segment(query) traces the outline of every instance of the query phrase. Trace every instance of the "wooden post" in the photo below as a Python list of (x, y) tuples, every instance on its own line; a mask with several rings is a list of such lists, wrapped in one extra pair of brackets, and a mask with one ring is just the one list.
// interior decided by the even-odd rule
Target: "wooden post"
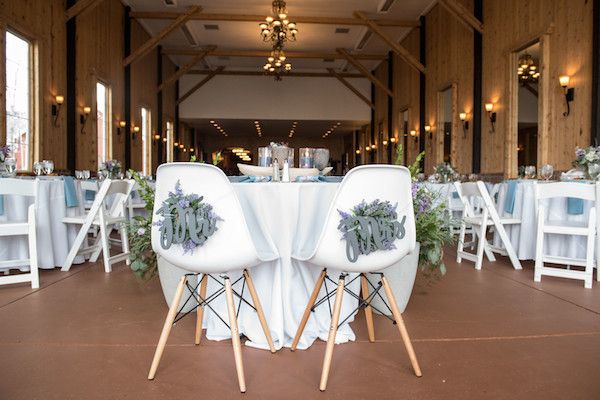
[(258, 296), (252, 279), (250, 275), (246, 269), (243, 273), (246, 279), (247, 285), (257, 312), (259, 320), (263, 330), (269, 346), (271, 353), (275, 353), (276, 351), (268, 325), (265, 317), (263, 309)]
[(291, 350), (295, 351), (306, 324), (309, 318), (312, 309), (319, 293), (322, 285), (326, 276), (326, 269), (323, 269), (318, 278), (305, 310), (301, 321), (296, 333), (295, 337), (291, 346)]
[(386, 295), (391, 307), (393, 315), (395, 321), (403, 341), (411, 362), (414, 372), (417, 377), (421, 377), (422, 375), (420, 367), (415, 353), (411, 343), (409, 335), (396, 302), (395, 298), (387, 280), (384, 275), (382, 277), (382, 281)]
[(178, 285), (163, 327), (163, 329), (154, 356), (149, 373), (148, 378), (150, 380), (154, 379), (154, 377), (167, 341), (174, 321), (176, 316), (187, 279), (187, 276), (183, 275)]
[(345, 283), (344, 275), (341, 275), (339, 281), (336, 294), (333, 312), (326, 349), (320, 383), (319, 389), (324, 392), (326, 389), (332, 358), (336, 335), (338, 327), (339, 319), (342, 306), (342, 302)]

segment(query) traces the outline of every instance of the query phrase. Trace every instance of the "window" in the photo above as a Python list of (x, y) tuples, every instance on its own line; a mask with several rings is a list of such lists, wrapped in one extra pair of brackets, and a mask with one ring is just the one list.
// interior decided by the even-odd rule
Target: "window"
[(97, 145), (98, 155), (97, 153), (98, 166), (111, 157), (111, 126), (110, 122), (112, 118), (111, 115), (111, 92), (109, 87), (98, 81), (96, 86), (97, 118)]
[(152, 171), (151, 150), (151, 110), (142, 107), (141, 111), (142, 123), (141, 122), (142, 142), (142, 171), (144, 175), (151, 175)]
[(174, 144), (173, 139), (174, 129), (173, 122), (169, 121), (167, 121), (166, 126), (167, 133), (166, 154), (167, 162), (173, 162), (173, 150)]
[(33, 127), (33, 92), (32, 88), (33, 74), (33, 47), (30, 42), (14, 33), (7, 31), (5, 40), (6, 46), (6, 144), (12, 146), (17, 165), (17, 170), (28, 170), (30, 165), (30, 157)]

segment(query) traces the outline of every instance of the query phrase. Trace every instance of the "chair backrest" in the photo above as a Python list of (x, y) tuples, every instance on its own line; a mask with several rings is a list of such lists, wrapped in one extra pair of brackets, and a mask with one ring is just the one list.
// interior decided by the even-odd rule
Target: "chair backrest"
[[(365, 272), (382, 270), (398, 262), (416, 247), (416, 239), (412, 193), (412, 187), (410, 173), (406, 167), (387, 165), (366, 165), (353, 168), (347, 173), (342, 182), (331, 205), (322, 231), (314, 252), (309, 261), (317, 265), (349, 272)], [(352, 262), (348, 259), (346, 251), (346, 241), (341, 239), (342, 234), (338, 228), (341, 216), (338, 211), (348, 212), (363, 200), (368, 203), (377, 199), (384, 201), (388, 201), (392, 204), (397, 204), (397, 213), (400, 220), (405, 216), (405, 235), (403, 239), (397, 239), (394, 243), (397, 248), (390, 250), (382, 250), (373, 252), (368, 255), (360, 255), (356, 261)]]
[(37, 193), (38, 189), (39, 181), (38, 179), (29, 179), (7, 178), (0, 178), (0, 195), (17, 195), (29, 197), (37, 197)]
[[(495, 209), (494, 202), (491, 197), (484, 182), (480, 181), (475, 182), (455, 182), (456, 189), (464, 208), (464, 216), (470, 217), (474, 216), (485, 207), (488, 211), (491, 214), (496, 212), (496, 216), (499, 218)], [(474, 203), (478, 201), (476, 200), (479, 199), (478, 206), (482, 207), (474, 207)]]
[[(240, 204), (232, 186), (225, 174), (218, 168), (212, 165), (197, 163), (171, 163), (161, 165), (157, 170), (153, 216), (152, 239), (153, 250), (167, 261), (176, 266), (193, 272), (220, 273), (255, 266), (261, 261), (253, 242)], [(217, 229), (202, 246), (196, 247), (194, 251), (185, 253), (182, 245), (174, 244), (169, 249), (163, 249), (160, 242), (160, 232), (155, 223), (163, 218), (156, 214), (175, 187), (178, 180), (185, 195), (194, 194), (203, 197), (203, 201), (211, 205), (215, 214), (223, 219), (217, 222)]]
[(97, 181), (93, 180), (82, 180), (80, 181), (81, 187), (81, 189), (85, 191), (89, 191), (97, 193), (99, 190), (99, 185)]
[(596, 186), (599, 184), (590, 184), (574, 182), (562, 182), (540, 183), (539, 182), (535, 184), (535, 194), (536, 202), (542, 199), (555, 198), (562, 198), (566, 197), (592, 201), (596, 201)]
[[(91, 206), (89, 214), (94, 216), (100, 212), (103, 217), (105, 212), (109, 217), (119, 217), (124, 215), (124, 211), (125, 203), (132, 189), (134, 181), (130, 180), (117, 180), (105, 179), (102, 182), (98, 192), (95, 197), (94, 201)], [(106, 207), (108, 203), (106, 198), (110, 195), (115, 195), (111, 200), (110, 207)]]

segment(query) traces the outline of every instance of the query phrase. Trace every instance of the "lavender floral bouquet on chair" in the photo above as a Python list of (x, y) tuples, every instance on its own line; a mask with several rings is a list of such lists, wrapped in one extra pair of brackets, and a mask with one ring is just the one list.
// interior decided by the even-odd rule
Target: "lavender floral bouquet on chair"
[(355, 262), (361, 254), (367, 255), (378, 250), (389, 250), (396, 249), (394, 243), (396, 239), (401, 239), (405, 237), (405, 227), (406, 215), (399, 222), (397, 211), (397, 204), (393, 205), (388, 201), (382, 201), (377, 199), (369, 203), (364, 200), (360, 203), (352, 208), (350, 213), (338, 210), (341, 218), (338, 228), (342, 233), (342, 240), (346, 240), (346, 254), (349, 261)]
[(178, 244), (182, 246), (184, 254), (193, 253), (196, 248), (204, 245), (209, 238), (214, 234), (217, 229), (217, 222), (223, 220), (213, 210), (211, 205), (203, 201), (203, 197), (196, 194), (184, 194), (183, 190), (179, 181), (177, 181), (174, 192), (169, 192), (169, 196), (163, 202), (161, 207), (155, 214), (164, 218), (154, 223), (160, 227), (160, 243), (163, 249), (169, 249), (173, 244)]

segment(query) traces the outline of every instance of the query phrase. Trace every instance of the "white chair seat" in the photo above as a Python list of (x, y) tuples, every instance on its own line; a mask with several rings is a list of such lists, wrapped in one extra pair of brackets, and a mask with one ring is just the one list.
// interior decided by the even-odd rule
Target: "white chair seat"
[[(88, 215), (79, 215), (77, 216), (70, 216), (62, 218), (62, 222), (66, 223), (77, 224), (84, 224)], [(114, 216), (105, 216), (104, 220), (107, 225), (112, 225), (127, 222), (126, 218), (122, 216), (112, 217)], [(92, 225), (100, 226), (101, 222), (97, 216), (92, 220)]]

